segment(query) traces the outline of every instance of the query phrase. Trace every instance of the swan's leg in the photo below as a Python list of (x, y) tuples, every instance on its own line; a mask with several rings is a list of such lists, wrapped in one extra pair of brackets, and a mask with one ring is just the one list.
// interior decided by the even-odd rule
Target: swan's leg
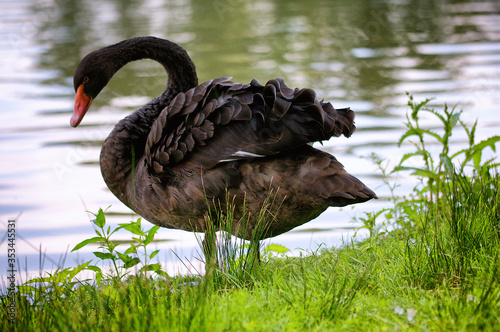
[(258, 266), (260, 263), (260, 240), (251, 240), (250, 242), (250, 246), (249, 255), (251, 255), (252, 265), (253, 266), (254, 264), (252, 263), (257, 263)]
[(204, 232), (206, 233), (202, 242), (203, 250), (205, 258), (205, 268), (206, 276), (211, 275), (215, 267), (216, 261), (216, 245), (215, 232), (208, 230)]

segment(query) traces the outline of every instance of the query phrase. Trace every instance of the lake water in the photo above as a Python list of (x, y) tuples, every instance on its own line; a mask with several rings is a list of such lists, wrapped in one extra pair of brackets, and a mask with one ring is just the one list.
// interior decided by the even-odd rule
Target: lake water
[[(58, 266), (72, 266), (92, 258), (93, 246), (77, 254), (67, 253), (79, 242), (94, 235), (88, 211), (96, 212), (101, 207), (115, 213), (107, 219), (113, 226), (136, 217), (106, 189), (98, 165), (100, 145), (118, 120), (162, 92), (166, 79), (163, 68), (152, 60), (131, 63), (120, 71), (94, 102), (79, 129), (69, 127), (74, 95), (71, 76), (83, 56), (93, 50), (134, 36), (153, 35), (177, 42), (189, 52), (197, 66), (200, 82), (220, 76), (232, 76), (235, 81), (246, 83), (256, 77), (261, 83), (282, 76), (290, 87), (311, 87), (323, 98), (338, 108), (350, 106), (356, 113), (357, 132), (349, 139), (333, 139), (322, 148), (335, 154), (349, 172), (360, 178), (380, 196), (379, 200), (341, 209), (332, 207), (315, 220), (269, 241), (289, 247), (296, 255), (301, 249), (316, 250), (321, 243), (326, 247), (337, 246), (350, 239), (358, 224), (351, 220), (388, 205), (389, 190), (384, 186), (378, 168), (366, 156), (373, 152), (388, 160), (392, 167), (411, 146), (396, 147), (396, 142), (404, 130), (407, 97), (405, 91), (414, 94), (416, 100), (437, 98), (430, 103), (438, 108), (447, 103), (464, 109), (463, 119), (470, 124), (479, 119), (478, 140), (500, 133), (500, 4), (496, 1), (367, 1), (245, 1), (237, 0), (109, 1), (81, 0), (41, 1), (20, 0), (0, 2), (0, 174), (0, 275), (4, 278), (7, 268), (7, 222), (16, 218), (16, 253), (20, 270), (36, 273), (41, 268), (51, 272)], [(161, 228), (153, 246), (163, 250), (157, 257), (169, 273), (186, 272), (174, 253), (199, 269), (199, 251), (194, 234)], [(409, 194), (416, 181), (400, 173), (397, 195)], [(467, 143), (462, 132), (452, 136), (455, 149)], [(434, 119), (423, 119), (426, 126), (435, 127)]]

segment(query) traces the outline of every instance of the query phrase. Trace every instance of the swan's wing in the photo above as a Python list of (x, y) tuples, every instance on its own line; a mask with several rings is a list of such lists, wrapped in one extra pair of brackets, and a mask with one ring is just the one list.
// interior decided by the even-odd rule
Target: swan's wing
[(153, 125), (147, 140), (145, 152), (148, 167), (153, 174), (160, 175), (168, 168), (183, 163), (195, 164), (209, 169), (221, 162), (237, 159), (245, 159), (272, 155), (312, 142), (326, 140), (333, 136), (343, 135), (349, 137), (354, 131), (354, 113), (349, 109), (336, 110), (330, 103), (319, 102), (314, 91), (310, 89), (290, 89), (284, 83), (283, 79), (270, 80), (264, 87), (254, 80), (249, 84), (240, 84), (226, 81), (229, 78), (220, 78), (202, 84), (184, 93), (177, 95), (168, 107), (163, 110)]

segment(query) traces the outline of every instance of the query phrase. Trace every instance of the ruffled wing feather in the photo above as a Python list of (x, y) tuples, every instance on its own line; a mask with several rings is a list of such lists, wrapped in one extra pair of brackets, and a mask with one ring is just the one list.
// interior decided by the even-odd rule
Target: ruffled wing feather
[(248, 84), (241, 84), (228, 81), (228, 76), (213, 80), (208, 81), (184, 93), (179, 93), (161, 113), (151, 128), (145, 148), (145, 159), (149, 170), (153, 175), (160, 176), (170, 168), (180, 163), (194, 164), (209, 169), (223, 161), (272, 155), (312, 142), (326, 140), (333, 136), (343, 135), (349, 137), (354, 131), (354, 113), (349, 109), (336, 109), (329, 103), (319, 102), (313, 89), (292, 89), (286, 86), (283, 79), (270, 80), (264, 87), (255, 80)]

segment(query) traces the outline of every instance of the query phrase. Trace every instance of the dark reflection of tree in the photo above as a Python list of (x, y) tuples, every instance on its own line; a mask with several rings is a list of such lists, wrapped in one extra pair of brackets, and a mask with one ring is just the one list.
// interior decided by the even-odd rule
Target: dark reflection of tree
[(72, 0), (68, 0), (65, 4), (57, 7), (51, 6), (47, 6), (34, 2), (32, 6), (33, 19), (39, 18), (37, 22), (38, 33), (36, 35), (36, 39), (43, 45), (49, 45), (48, 49), (39, 60), (40, 67), (59, 70), (61, 74), (47, 83), (53, 83), (64, 84), (67, 77), (71, 76), (74, 70), (75, 59), (79, 58), (81, 53), (81, 49), (85, 46), (88, 39), (86, 37), (87, 32), (80, 20), (86, 17), (85, 7), (81, 1)]
[(350, 87), (359, 93), (358, 97), (362, 100), (372, 101), (375, 113), (384, 114), (387, 107), (394, 103), (394, 93), (392, 87), (396, 85), (400, 79), (395, 77), (394, 72), (399, 70), (403, 67), (419, 67), (425, 62), (430, 66), (431, 57), (423, 57), (415, 51), (412, 40), (417, 36), (426, 35), (436, 39), (439, 34), (440, 27), (435, 20), (429, 20), (427, 16), (430, 11), (439, 16), (434, 4), (437, 1), (425, 1), (415, 0), (403, 5), (403, 4), (369, 1), (365, 1), (361, 9), (359, 18), (355, 21), (355, 27), (365, 38), (361, 38), (358, 47), (367, 49), (368, 53), (366, 57), (351, 58), (351, 64), (356, 68), (355, 75), (350, 78), (356, 85)]
[(418, 58), (419, 62), (415, 67), (421, 69), (428, 69), (439, 70), (444, 69), (446, 65), (440, 56), (430, 55), (423, 55), (418, 52), (417, 48), (420, 43), (440, 43), (445, 42), (446, 37), (445, 32), (445, 26), (444, 22), (447, 15), (443, 10), (443, 5), (439, 2), (431, 0), (424, 0), (422, 1), (412, 1), (404, 8), (403, 27), (405, 35), (409, 36), (408, 40), (404, 45), (408, 47), (408, 52), (407, 56), (414, 58)]
[[(236, 81), (247, 82), (254, 77), (262, 81), (279, 76), (285, 77), (290, 85), (313, 87), (324, 93), (320, 97), (368, 101), (374, 105), (375, 114), (384, 114), (384, 110), (395, 101), (394, 87), (405, 79), (396, 73), (406, 66), (418, 69), (448, 70), (447, 58), (439, 55), (422, 55), (417, 48), (419, 44), (449, 42), (451, 36), (467, 41), (467, 32), (474, 38), (480, 38), (480, 30), (473, 21), (460, 27), (450, 27), (450, 17), (466, 14), (447, 12), (448, 2), (436, 0), (411, 0), (407, 2), (396, 2), (368, 0), (352, 1), (313, 0), (303, 1), (278, 0), (270, 1), (216, 0), (180, 0), (156, 4), (154, 8), (149, 8), (139, 0), (77, 1), (61, 1), (39, 28), (39, 39), (50, 46), (39, 62), (41, 67), (59, 69), (62, 74), (54, 80), (60, 84), (68, 84), (75, 67), (83, 55), (93, 49), (130, 37), (150, 34), (153, 30), (158, 36), (182, 42), (197, 64), (200, 80), (205, 80), (224, 75), (232, 75)], [(149, 62), (143, 62), (124, 67), (95, 103), (106, 103), (114, 96), (137, 95), (154, 97), (160, 93), (165, 83), (165, 74), (159, 65)], [(42, 9), (42, 5), (34, 4), (33, 15)], [(103, 13), (114, 19), (102, 23)]]
[[(149, 12), (142, 10), (137, 10), (144, 4), (138, 0), (116, 0), (102, 2), (90, 0), (86, 1), (67, 0), (57, 2), (49, 6), (36, 4), (32, 5), (33, 17), (39, 16), (41, 11), (47, 12), (46, 18), (38, 22), (38, 31), (36, 37), (40, 44), (49, 45), (46, 52), (39, 59), (40, 68), (58, 70), (60, 74), (56, 77), (44, 81), (50, 84), (71, 85), (74, 71), (83, 56), (93, 50), (127, 38), (143, 35), (149, 35), (150, 19)], [(124, 96), (132, 94), (155, 97), (163, 90), (166, 79), (166, 74), (161, 66), (150, 62), (145, 66), (144, 62), (139, 65), (129, 65), (117, 73), (116, 77), (93, 104), (97, 106), (108, 103), (110, 98), (117, 96)], [(159, 8), (168, 17), (169, 5), (167, 4)], [(101, 22), (103, 16), (113, 17), (109, 21)], [(168, 20), (165, 24), (165, 30), (168, 30)]]

